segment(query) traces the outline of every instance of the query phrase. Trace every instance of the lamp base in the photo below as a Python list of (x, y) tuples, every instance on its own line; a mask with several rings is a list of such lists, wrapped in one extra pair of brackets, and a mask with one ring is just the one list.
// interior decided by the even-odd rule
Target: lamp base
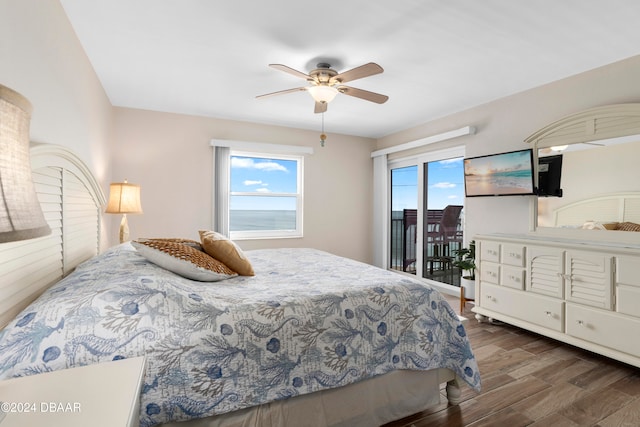
[(129, 230), (127, 218), (126, 214), (123, 214), (123, 218), (122, 218), (119, 231), (119, 235), (120, 243), (123, 243), (129, 240)]

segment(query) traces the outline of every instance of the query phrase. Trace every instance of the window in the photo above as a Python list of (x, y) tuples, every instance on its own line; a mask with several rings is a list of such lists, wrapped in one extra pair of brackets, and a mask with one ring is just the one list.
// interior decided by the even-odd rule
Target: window
[(313, 148), (304, 146), (273, 144), (257, 142), (222, 140), (213, 139), (210, 143), (213, 148), (213, 212), (212, 225), (214, 230), (236, 240), (247, 239), (295, 238), (303, 237), (303, 196), (304, 156), (313, 154)]
[(411, 158), (388, 161), (388, 170), (390, 179), (389, 220), (389, 268), (410, 273), (440, 284), (459, 286), (459, 273), (452, 265), (454, 251), (461, 248), (463, 241), (464, 190), (463, 181), (463, 148), (453, 148), (425, 153)]
[(229, 230), (231, 239), (290, 237), (302, 237), (302, 178), (303, 156), (259, 154), (231, 150), (230, 154), (229, 181)]

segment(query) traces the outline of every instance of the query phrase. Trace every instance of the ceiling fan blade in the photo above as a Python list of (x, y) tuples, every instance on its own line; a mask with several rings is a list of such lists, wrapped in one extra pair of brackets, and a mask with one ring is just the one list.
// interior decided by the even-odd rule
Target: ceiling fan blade
[(301, 91), (306, 91), (306, 87), (298, 87), (300, 88), (296, 88), (279, 91), (265, 94), (256, 96), (256, 98), (261, 98), (290, 93)]
[(269, 64), (269, 66), (273, 68), (293, 75), (300, 78), (307, 80), (311, 79), (312, 80), (313, 80), (311, 76), (282, 64)]
[(323, 113), (327, 111), (327, 105), (329, 105), (325, 102), (316, 102), (315, 104), (314, 113)]
[(388, 100), (388, 96), (377, 93), (351, 87), (347, 86), (338, 86), (337, 88), (339, 92), (344, 94), (380, 104), (384, 103)]
[(381, 73), (384, 71), (382, 67), (375, 63), (368, 63), (363, 65), (341, 73), (331, 78), (330, 83), (343, 83), (366, 77)]

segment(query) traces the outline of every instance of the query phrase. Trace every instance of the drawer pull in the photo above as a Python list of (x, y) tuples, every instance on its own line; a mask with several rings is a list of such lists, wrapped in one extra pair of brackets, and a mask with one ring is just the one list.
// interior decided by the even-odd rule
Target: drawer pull
[(583, 320), (577, 320), (576, 323), (580, 326), (585, 326), (585, 324)]
[(552, 317), (552, 312), (548, 311), (545, 311), (545, 313), (548, 317)]

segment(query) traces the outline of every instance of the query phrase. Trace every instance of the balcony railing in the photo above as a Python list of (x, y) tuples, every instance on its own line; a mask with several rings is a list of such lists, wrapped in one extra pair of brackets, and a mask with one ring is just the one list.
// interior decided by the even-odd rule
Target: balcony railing
[[(423, 273), (424, 277), (452, 283), (453, 279), (442, 280), (440, 277), (447, 273), (453, 273), (451, 262), (453, 258), (453, 252), (461, 247), (463, 234), (461, 217), (462, 206), (456, 205), (449, 205), (443, 210), (428, 210), (424, 232), (424, 239)], [(391, 221), (391, 249), (390, 264), (392, 269), (413, 273), (416, 273), (417, 245), (417, 209), (406, 209), (402, 211), (393, 211)]]

